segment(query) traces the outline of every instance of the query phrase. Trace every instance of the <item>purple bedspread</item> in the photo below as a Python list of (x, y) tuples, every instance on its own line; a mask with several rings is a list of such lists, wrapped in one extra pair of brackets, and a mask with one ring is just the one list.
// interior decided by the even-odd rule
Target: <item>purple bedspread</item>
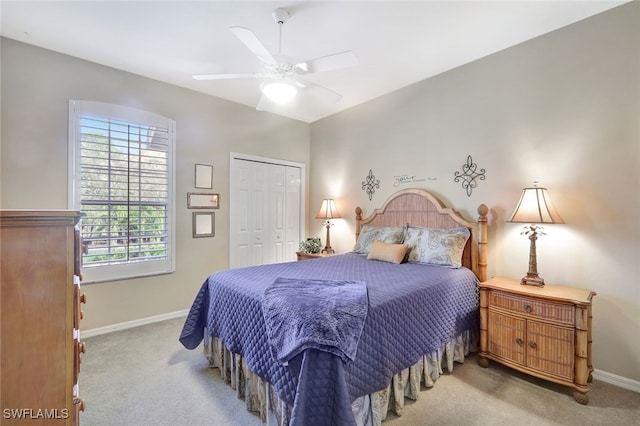
[[(251, 371), (272, 384), (281, 399), (292, 406), (292, 425), (355, 424), (350, 405), (356, 398), (386, 388), (394, 374), (416, 363), (422, 355), (433, 351), (463, 331), (478, 329), (478, 302), (477, 277), (467, 268), (454, 269), (420, 264), (395, 264), (370, 260), (361, 255), (346, 254), (310, 260), (220, 271), (209, 276), (202, 286), (192, 306), (179, 339), (186, 348), (193, 349), (202, 341), (205, 332), (220, 339), (228, 350), (242, 355)], [(270, 347), (262, 309), (262, 296), (268, 286), (278, 278), (364, 281), (367, 286), (369, 305), (355, 360), (345, 363), (339, 357), (324, 351), (308, 349), (291, 359), (286, 367), (277, 361)]]
[(305, 279), (278, 278), (267, 287), (263, 296), (262, 307), (269, 342), (276, 359), (284, 364), (303, 351), (311, 348), (332, 353), (346, 363), (355, 358), (358, 344), (367, 314), (368, 304), (366, 283), (358, 281)]

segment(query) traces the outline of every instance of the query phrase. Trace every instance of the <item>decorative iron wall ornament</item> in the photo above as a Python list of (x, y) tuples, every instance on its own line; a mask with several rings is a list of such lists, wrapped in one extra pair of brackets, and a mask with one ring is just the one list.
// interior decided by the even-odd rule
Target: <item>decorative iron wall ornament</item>
[(466, 162), (462, 167), (462, 173), (456, 171), (454, 175), (455, 176), (454, 181), (458, 182), (462, 179), (462, 186), (466, 191), (467, 196), (471, 196), (472, 190), (477, 187), (477, 180), (485, 180), (485, 169), (480, 169), (478, 173), (477, 168), (477, 164), (473, 162), (471, 155), (468, 155)]
[(380, 181), (375, 179), (371, 169), (370, 168), (369, 173), (366, 177), (365, 181), (362, 182), (362, 190), (365, 190), (367, 194), (370, 201), (372, 200), (372, 197), (375, 192), (375, 189), (379, 189), (380, 185)]

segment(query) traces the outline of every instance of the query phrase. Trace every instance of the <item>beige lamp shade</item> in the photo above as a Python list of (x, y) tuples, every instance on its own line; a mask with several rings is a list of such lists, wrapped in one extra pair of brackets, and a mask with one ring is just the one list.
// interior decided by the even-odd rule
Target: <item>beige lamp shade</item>
[(526, 223), (534, 223), (563, 224), (564, 222), (551, 203), (547, 189), (538, 187), (524, 188), (520, 199), (511, 217), (507, 222)]
[(322, 219), (326, 220), (338, 218), (342, 218), (340, 214), (337, 210), (334, 200), (329, 198), (327, 198), (322, 201), (321, 208), (316, 217), (316, 219)]

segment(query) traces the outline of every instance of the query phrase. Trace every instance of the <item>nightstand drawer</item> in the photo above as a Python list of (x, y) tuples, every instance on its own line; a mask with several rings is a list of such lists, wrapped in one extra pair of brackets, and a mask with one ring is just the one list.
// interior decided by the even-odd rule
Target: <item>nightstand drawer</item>
[(575, 322), (575, 309), (574, 305), (555, 303), (545, 300), (538, 300), (530, 297), (526, 297), (497, 291), (492, 291), (489, 295), (489, 306), (502, 309), (519, 314), (525, 314), (566, 324), (572, 326)]

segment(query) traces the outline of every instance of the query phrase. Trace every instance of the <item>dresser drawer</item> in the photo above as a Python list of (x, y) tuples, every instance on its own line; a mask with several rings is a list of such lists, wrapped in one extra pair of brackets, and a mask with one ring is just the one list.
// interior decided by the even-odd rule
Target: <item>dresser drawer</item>
[(530, 315), (539, 318), (546, 319), (569, 325), (575, 324), (575, 309), (574, 305), (555, 303), (548, 300), (542, 300), (499, 291), (491, 291), (489, 295), (489, 307), (499, 308), (513, 313)]

